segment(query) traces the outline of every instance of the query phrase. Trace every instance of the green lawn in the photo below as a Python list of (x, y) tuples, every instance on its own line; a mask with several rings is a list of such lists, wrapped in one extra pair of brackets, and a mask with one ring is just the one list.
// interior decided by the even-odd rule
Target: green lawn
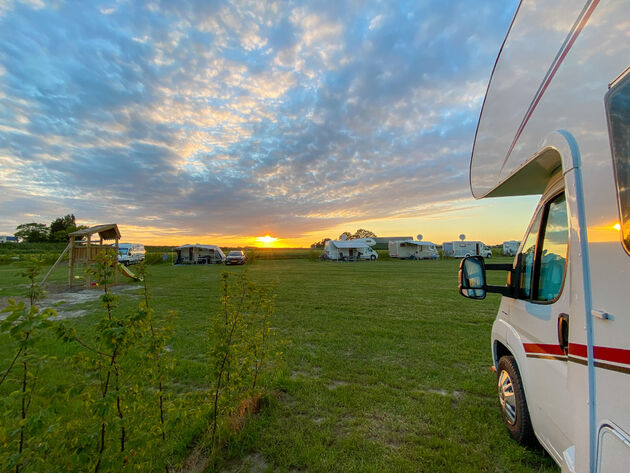
[[(279, 379), (275, 380), (263, 410), (251, 419), (226, 445), (222, 471), (334, 472), (556, 472), (555, 463), (541, 450), (523, 449), (511, 440), (502, 424), (495, 392), (495, 376), (491, 371), (489, 333), (498, 306), (499, 296), (491, 295), (483, 302), (465, 300), (456, 293), (458, 261), (386, 261), (351, 263), (324, 263), (305, 259), (276, 260), (259, 258), (246, 267), (157, 265), (150, 267), (154, 305), (161, 314), (172, 308), (180, 312), (170, 346), (177, 361), (168, 389), (182, 396), (206, 385), (204, 357), (208, 313), (219, 310), (219, 282), (221, 271), (249, 271), (251, 279), (259, 283), (277, 285), (276, 313), (272, 322), (274, 332), (284, 341), (285, 366)], [(205, 429), (204, 418), (179, 423), (173, 440), (180, 459)], [(0, 266), (0, 299), (24, 290), (24, 282), (14, 275), (20, 268), (13, 264)], [(93, 303), (81, 302), (75, 306), (59, 306), (60, 311), (86, 310), (86, 315), (69, 320), (83, 333), (100, 317)], [(121, 295), (123, 308), (137, 304), (133, 283), (126, 279)], [(66, 268), (61, 266), (51, 277), (54, 290), (65, 278)], [(7, 360), (12, 350), (5, 340), (0, 340), (0, 359)], [(69, 376), (63, 369), (51, 367), (51, 377)]]

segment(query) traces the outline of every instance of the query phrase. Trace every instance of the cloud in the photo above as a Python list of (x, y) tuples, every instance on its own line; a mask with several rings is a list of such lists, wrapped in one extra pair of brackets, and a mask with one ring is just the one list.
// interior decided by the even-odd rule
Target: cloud
[(86, 221), (116, 221), (140, 228), (178, 228), (185, 234), (250, 235), (271, 227), (277, 234), (297, 236), (358, 218), (419, 213), (428, 207), (455, 205), (468, 196), (467, 163), (479, 111), (493, 61), (516, 4), (489, 0), (470, 10), (465, 2), (410, 2), (393, 5), (377, 2), (220, 2), (216, 1), (76, 3), (63, 1), (47, 4), (14, 2), (0, 12), (0, 159), (4, 189), (1, 232), (8, 233), (34, 213), (45, 222), (70, 211)]

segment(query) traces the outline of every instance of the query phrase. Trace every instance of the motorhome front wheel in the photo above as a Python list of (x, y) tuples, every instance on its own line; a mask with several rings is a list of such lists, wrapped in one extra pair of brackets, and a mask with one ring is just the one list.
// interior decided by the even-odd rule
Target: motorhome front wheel
[(534, 438), (534, 435), (529, 415), (521, 378), (516, 362), (512, 356), (504, 356), (499, 361), (497, 372), (497, 383), (499, 399), (504, 422), (513, 438), (521, 444), (530, 444)]

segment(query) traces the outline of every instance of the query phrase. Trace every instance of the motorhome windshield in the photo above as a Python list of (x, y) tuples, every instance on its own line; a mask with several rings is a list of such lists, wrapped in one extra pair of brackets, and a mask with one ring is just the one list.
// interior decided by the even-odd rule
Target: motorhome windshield
[(128, 248), (119, 248), (118, 252), (120, 253), (118, 254), (124, 255), (128, 253)]
[(608, 115), (608, 121), (615, 172), (618, 199), (621, 222), (622, 240), (626, 249), (630, 254), (630, 74), (611, 89), (606, 98), (606, 103)]

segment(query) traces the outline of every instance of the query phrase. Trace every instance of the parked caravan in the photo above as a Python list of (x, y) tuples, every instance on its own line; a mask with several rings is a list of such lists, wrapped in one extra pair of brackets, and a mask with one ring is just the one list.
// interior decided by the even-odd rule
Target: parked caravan
[[(627, 1), (550, 2), (522, 0), (492, 74), (479, 122), (470, 167), (470, 182), (473, 195), (478, 198), (529, 195), (542, 195), (512, 265), (491, 265), (476, 257), (464, 259), (460, 266), (460, 294), (482, 300), (488, 291), (503, 295), (492, 330), (491, 346), (502, 416), (512, 437), (524, 443), (535, 436), (564, 472), (589, 473), (627, 472), (630, 467), (630, 300), (628, 288), (630, 268), (630, 45), (627, 38), (630, 9)], [(486, 270), (506, 270), (508, 275), (506, 286), (487, 286)]]
[(481, 256), (485, 258), (492, 258), (492, 251), (483, 242), (477, 241), (463, 241), (444, 242), (442, 246), (443, 248), (443, 256), (448, 257), (461, 258), (471, 256)]
[(512, 240), (511, 241), (507, 241), (503, 242), (503, 247), (502, 249), (503, 255), (510, 256), (515, 256), (517, 253), (520, 245), (520, 241)]
[(176, 256), (175, 264), (222, 264), (225, 260), (225, 255), (219, 247), (214, 245), (191, 244), (187, 244), (175, 248)]
[(119, 263), (126, 265), (134, 264), (143, 261), (145, 258), (146, 252), (144, 247), (142, 244), (132, 243), (118, 243), (118, 259)]
[(376, 242), (370, 238), (365, 238), (361, 239), (341, 240), (330, 240), (326, 241), (325, 248), (321, 258), (338, 261), (348, 261), (369, 260), (374, 261), (378, 258), (378, 254), (372, 247)]
[(436, 245), (434, 243), (426, 241), (419, 241), (409, 240), (407, 241), (390, 241), (388, 245), (389, 251), (389, 256), (393, 258), (406, 259), (437, 259), (439, 255)]

